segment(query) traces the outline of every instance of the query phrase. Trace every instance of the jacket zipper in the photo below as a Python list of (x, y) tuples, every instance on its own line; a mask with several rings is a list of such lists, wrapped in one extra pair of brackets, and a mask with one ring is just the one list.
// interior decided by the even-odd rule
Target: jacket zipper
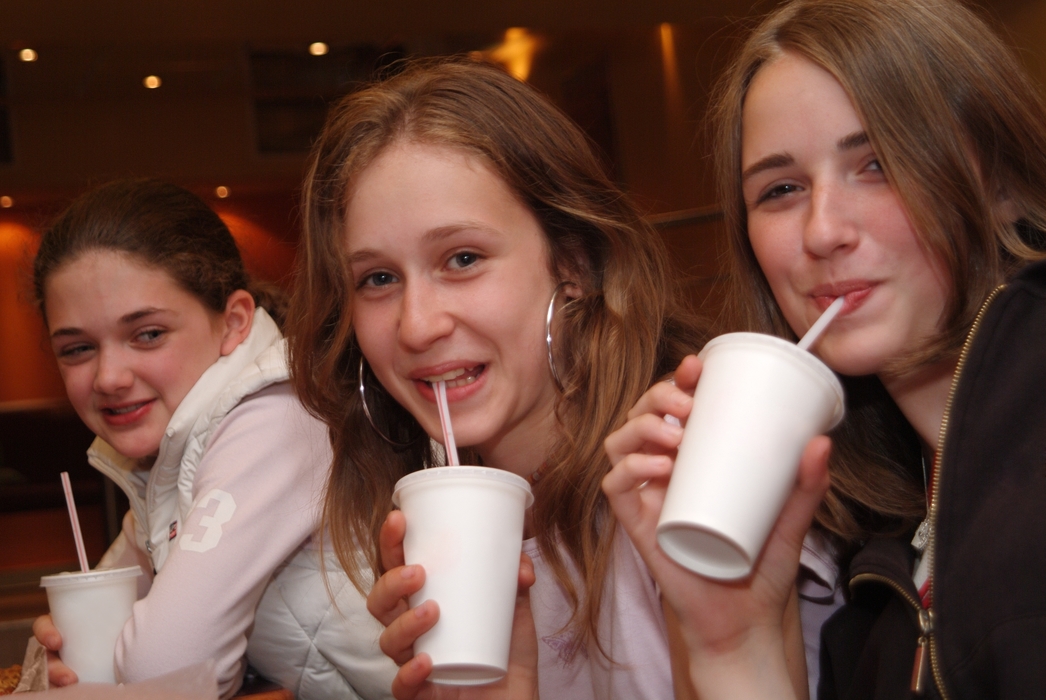
[[(948, 700), (949, 696), (945, 687), (940, 666), (939, 652), (935, 643), (935, 615), (932, 604), (929, 608), (924, 608), (919, 600), (894, 580), (884, 575), (866, 573), (854, 576), (850, 581), (850, 586), (863, 582), (874, 581), (887, 585), (909, 604), (917, 616), (920, 632), (913, 668), (911, 690), (920, 696), (926, 692), (925, 677), (927, 666), (931, 671), (942, 700)], [(932, 495), (928, 517), (931, 525), (929, 539), (924, 555), (933, 557), (939, 487), (943, 461), (943, 449), (955, 393), (961, 373), (964, 367), (973, 340), (985, 314), (990, 305), (1006, 285), (1001, 285), (994, 289), (982, 305), (964, 343), (950, 388), (940, 429), (937, 448), (937, 465), (934, 471)], [(930, 587), (932, 601), (935, 559), (931, 558)]]
[(127, 496), (131, 509), (135, 514), (136, 519), (145, 528), (146, 536), (146, 547), (151, 563), (152, 553), (151, 540), (149, 534), (147, 512), (142, 506), (130, 493), (131, 489), (127, 487), (124, 476), (120, 470), (111, 466), (107, 458), (100, 457), (95, 467), (118, 486)]
[[(933, 608), (936, 559), (934, 555), (935, 547), (939, 488), (944, 462), (944, 447), (956, 390), (972, 344), (987, 310), (1006, 285), (1004, 284), (995, 288), (983, 303), (977, 315), (964, 343), (952, 381), (942, 420), (938, 438), (936, 467), (934, 471), (932, 494), (928, 516), (930, 524), (929, 538), (924, 556), (931, 556), (930, 565), (929, 586), (931, 605), (926, 610), (926, 626), (920, 614), (921, 634), (913, 677), (913, 691), (917, 680), (922, 680), (915, 677), (920, 663), (925, 663), (925, 659), (920, 657), (920, 653), (924, 654), (928, 646), (930, 665), (932, 670), (934, 681), (943, 700), (948, 700), (949, 696), (944, 683), (939, 649), (936, 643)], [(919, 610), (923, 612), (922, 606), (917, 603)]]

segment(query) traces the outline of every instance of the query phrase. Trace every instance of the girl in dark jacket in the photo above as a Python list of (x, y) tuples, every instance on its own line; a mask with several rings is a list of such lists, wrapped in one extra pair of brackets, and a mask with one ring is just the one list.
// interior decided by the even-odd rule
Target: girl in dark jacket
[(728, 586), (705, 580), (671, 563), (656, 545), (653, 531), (681, 432), (659, 419), (669, 414), (685, 420), (701, 367), (696, 357), (683, 360), (672, 384), (657, 384), (637, 403), (627, 424), (605, 442), (615, 468), (603, 483), (611, 503), (683, 624), (694, 682), (701, 697), (785, 697), (807, 691), (788, 682), (787, 660), (801, 653), (784, 633), (801, 544), (811, 520), (836, 543), (846, 604), (822, 627), (819, 697), (1028, 697), (1046, 688), (1046, 514), (1046, 268), (1037, 249), (1046, 220), (1046, 106), (1011, 52), (973, 12), (950, 0), (799, 0), (774, 11), (752, 34), (723, 85), (718, 106), (720, 184), (732, 239), (735, 327), (797, 339), (835, 297), (846, 297), (845, 307), (814, 350), (846, 382), (848, 419), (830, 437), (813, 439), (804, 454), (797, 484), (751, 577)]

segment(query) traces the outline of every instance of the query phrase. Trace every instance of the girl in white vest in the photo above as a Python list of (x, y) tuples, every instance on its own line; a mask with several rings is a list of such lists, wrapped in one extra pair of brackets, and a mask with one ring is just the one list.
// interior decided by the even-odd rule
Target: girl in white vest
[[(120, 535), (102, 558), (99, 568), (140, 564), (139, 599), (116, 644), (114, 662), (118, 681), (141, 681), (210, 659), (216, 662), (220, 696), (229, 697), (239, 689), (247, 664), (248, 637), (260, 638), (258, 666), (303, 698), (359, 697), (352, 685), (357, 683), (365, 698), (381, 697), (394, 670), (376, 647), (377, 628), (364, 612), (361, 595), (335, 570), (330, 581), (340, 612), (331, 611), (313, 544), (331, 455), (325, 426), (305, 411), (288, 381), (286, 345), (279, 328), (279, 296), (266, 291), (252, 293), (236, 244), (220, 218), (191, 192), (153, 179), (112, 182), (77, 199), (43, 237), (34, 265), (35, 293), (70, 401), (82, 420), (98, 436), (87, 453), (90, 463), (122, 488), (131, 502)], [(49, 673), (52, 686), (75, 684), (77, 675), (57, 658), (62, 636), (47, 615), (34, 624), (35, 637), (50, 650)], [(332, 633), (342, 646), (331, 661), (315, 651)], [(265, 624), (255, 614), (264, 593), (267, 611)], [(293, 604), (310, 612), (278, 614)], [(302, 619), (292, 630), (280, 621)]]

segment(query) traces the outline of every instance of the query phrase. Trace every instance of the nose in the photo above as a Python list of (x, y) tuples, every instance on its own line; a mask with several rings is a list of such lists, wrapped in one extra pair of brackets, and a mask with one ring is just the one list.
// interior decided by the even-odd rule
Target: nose
[(804, 251), (816, 258), (828, 258), (837, 253), (855, 246), (858, 239), (856, 222), (852, 218), (847, 196), (843, 188), (828, 184), (814, 185), (811, 193), (810, 206), (804, 228), (803, 243)]
[(401, 304), (398, 333), (401, 344), (409, 350), (420, 352), (429, 348), (433, 343), (451, 334), (455, 326), (455, 319), (449, 292), (438, 285), (428, 284), (421, 280), (413, 280), (405, 283)]
[(98, 351), (94, 383), (94, 390), (100, 394), (111, 395), (117, 394), (131, 386), (134, 381), (134, 374), (129, 365), (119, 351), (115, 349), (102, 347)]

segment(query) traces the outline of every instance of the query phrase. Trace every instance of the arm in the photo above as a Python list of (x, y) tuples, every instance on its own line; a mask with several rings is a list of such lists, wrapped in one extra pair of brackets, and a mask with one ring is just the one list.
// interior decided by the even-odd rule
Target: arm
[(194, 508), (181, 525), (182, 531), (146, 597), (135, 604), (133, 614), (115, 647), (118, 676), (128, 683), (152, 677), (208, 659), (216, 660), (220, 694), (225, 698), (237, 689), (245, 664), (246, 633), (253, 622), (255, 608), (274, 571), (317, 527), (324, 480), (330, 461), (327, 433), (321, 423), (306, 414), (285, 382), (248, 397), (229, 413), (213, 435), (193, 481)]
[(826, 463), (830, 442), (824, 437), (815, 438), (807, 447), (802, 460), (797, 485), (783, 511), (752, 575), (741, 581), (724, 583), (706, 579), (686, 570), (667, 557), (656, 544), (655, 529), (682, 430), (663, 421), (667, 414), (685, 421), (692, 403), (691, 395), (700, 375), (701, 363), (696, 357), (687, 357), (676, 372), (675, 385), (660, 383), (651, 388), (628, 414), (628, 423), (606, 439), (606, 446), (613, 468), (602, 483), (613, 509), (660, 586), (664, 600), (678, 620), (689, 655), (690, 675), (699, 696), (705, 700), (718, 697), (807, 697), (805, 671), (799, 673), (796, 659), (802, 661), (802, 641), (797, 618), (791, 622), (785, 617), (793, 592), (803, 537), (828, 483)]

